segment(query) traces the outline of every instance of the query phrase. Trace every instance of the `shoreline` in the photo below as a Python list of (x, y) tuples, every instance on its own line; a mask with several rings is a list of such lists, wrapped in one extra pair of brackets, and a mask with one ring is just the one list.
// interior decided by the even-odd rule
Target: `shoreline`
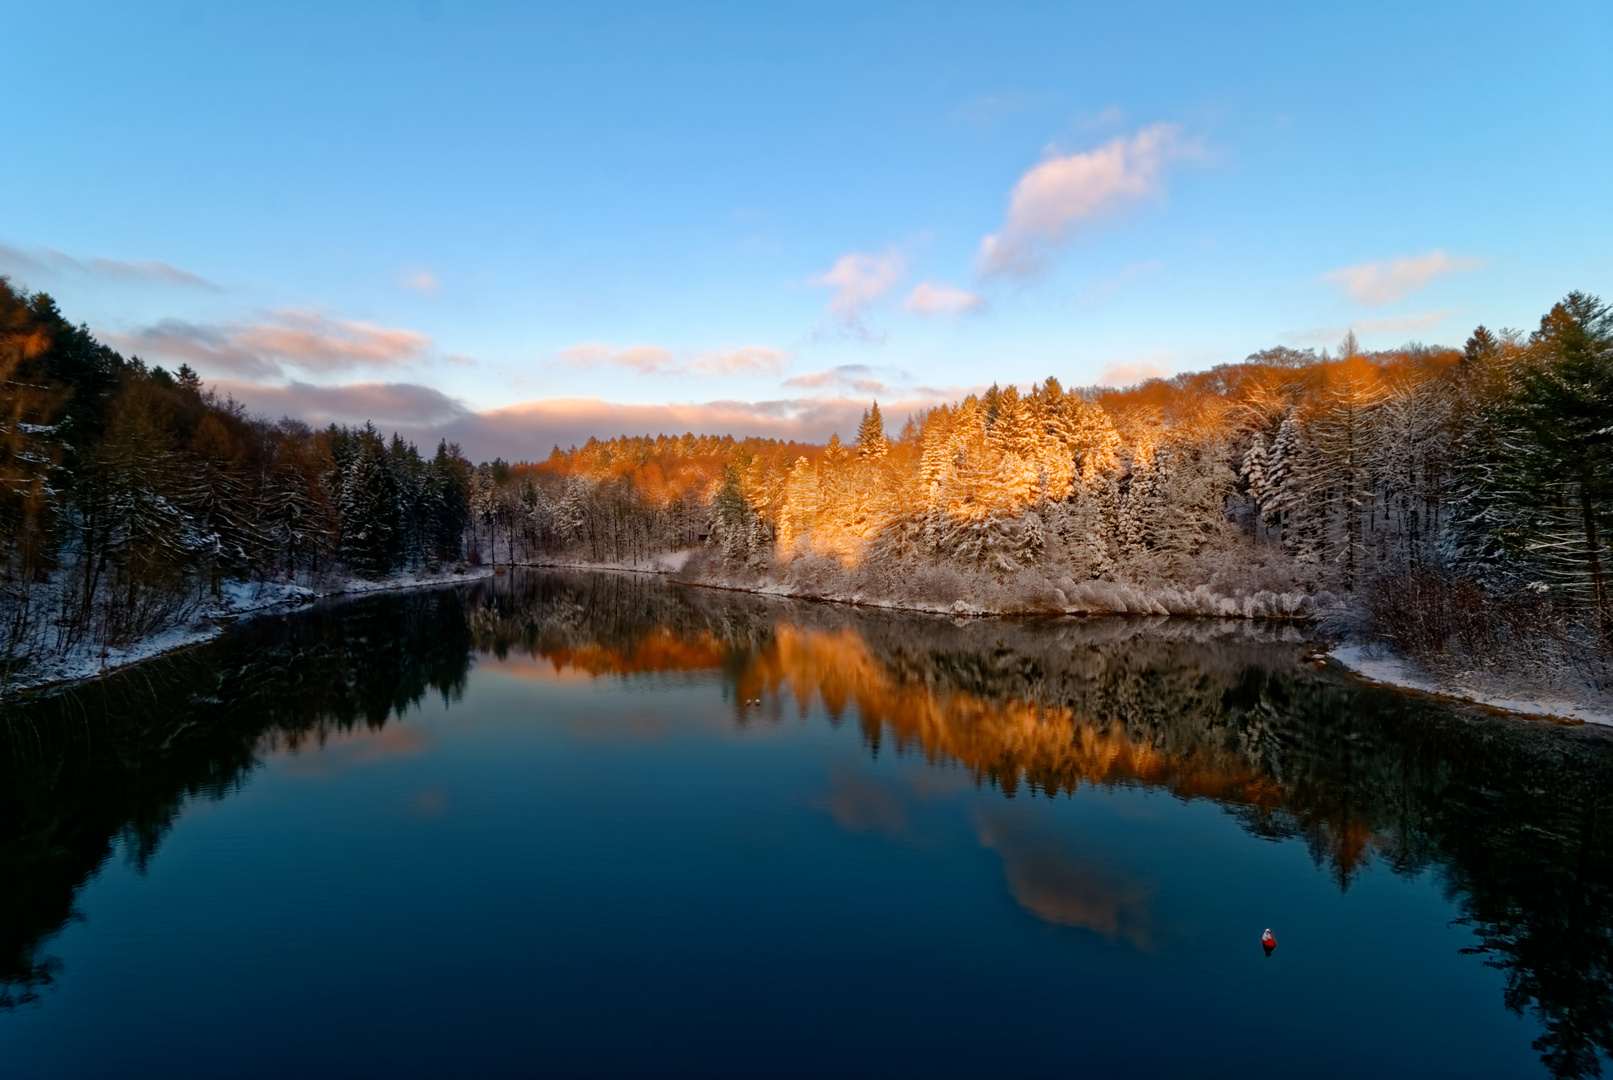
[[(534, 561), (483, 565), (464, 572), (422, 577), (412, 572), (377, 580), (350, 577), (329, 590), (263, 583), (231, 582), (225, 588), (225, 602), (204, 608), (189, 624), (157, 633), (125, 649), (107, 649), (98, 654), (86, 650), (58, 659), (38, 679), (15, 683), (0, 692), (0, 699), (49, 691), (107, 675), (155, 658), (208, 643), (241, 621), (261, 616), (287, 614), (320, 601), (378, 593), (465, 584), (494, 578), (501, 570), (526, 569), (629, 573), (663, 577), (678, 584), (787, 600), (960, 618), (1053, 618), (1160, 617), (1182, 619), (1229, 618), (1255, 621), (1314, 622), (1318, 615), (1282, 616), (1156, 611), (1096, 611), (1073, 607), (1060, 611), (1003, 612), (957, 602), (950, 607), (862, 597), (797, 594), (778, 584), (756, 586), (678, 578), (689, 553), (679, 552), (684, 558), (659, 558), (646, 565), (560, 561)], [(1369, 647), (1346, 643), (1315, 653), (1315, 660), (1334, 663), (1354, 678), (1394, 690), (1483, 707), (1503, 714), (1550, 722), (1613, 727), (1613, 713), (1574, 700), (1538, 695), (1515, 697), (1444, 681), (1393, 655), (1372, 655)]]
[(0, 690), (0, 700), (41, 693), (112, 674), (151, 659), (209, 643), (240, 622), (261, 616), (287, 614), (324, 600), (382, 592), (412, 590), (474, 582), (494, 576), (494, 567), (482, 566), (465, 572), (426, 576), (411, 571), (381, 579), (347, 578), (325, 590), (281, 583), (231, 581), (222, 586), (223, 598), (205, 604), (190, 621), (144, 638), (126, 648), (79, 648), (44, 665), (37, 677), (16, 680)]
[(1113, 616), (1227, 619), (1300, 623), (1317, 621), (1335, 613), (1336, 598), (1330, 594), (1264, 593), (1235, 597), (1209, 591), (1207, 587), (1150, 586), (1120, 582), (1093, 583), (1082, 596), (1095, 601), (1097, 592), (1108, 591), (1107, 602), (1068, 602), (1061, 607), (1043, 607), (1012, 610), (984, 607), (959, 599), (950, 604), (882, 598), (861, 593), (801, 592), (775, 580), (752, 585), (721, 579), (679, 578), (692, 551), (686, 550), (653, 559), (645, 565), (580, 561), (531, 561), (502, 565), (559, 570), (627, 572), (663, 576), (679, 584), (810, 602), (968, 618), (1073, 617), (1104, 617)]
[(1387, 653), (1377, 654), (1369, 647), (1356, 644), (1343, 644), (1318, 655), (1318, 659), (1335, 662), (1357, 679), (1406, 692), (1476, 705), (1510, 715), (1573, 725), (1585, 724), (1613, 728), (1613, 712), (1566, 698), (1533, 694), (1517, 697), (1443, 680), (1406, 659)]

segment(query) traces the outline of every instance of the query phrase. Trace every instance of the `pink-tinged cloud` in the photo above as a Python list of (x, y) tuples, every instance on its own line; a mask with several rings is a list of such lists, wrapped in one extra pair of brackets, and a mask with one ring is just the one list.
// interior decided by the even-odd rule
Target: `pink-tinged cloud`
[(838, 387), (854, 390), (861, 394), (882, 395), (891, 393), (893, 388), (888, 384), (875, 376), (873, 367), (862, 364), (846, 364), (816, 372), (808, 373), (786, 380), (783, 385), (794, 388), (816, 390)]
[(129, 333), (109, 332), (103, 335), (116, 349), (153, 359), (194, 364), (206, 375), (219, 372), (251, 377), (266, 377), (281, 373), (287, 367), (310, 372), (337, 372), (362, 367), (387, 367), (423, 358), (433, 344), (430, 338), (415, 331), (385, 327), (361, 321), (334, 319), (316, 311), (288, 309), (271, 313), (265, 320), (251, 323), (193, 323), (171, 318)]
[(433, 388), (409, 383), (368, 382), (326, 386), (295, 382), (282, 385), (230, 380), (223, 380), (210, 384), (214, 390), (243, 404), (250, 413), (271, 418), (290, 417), (320, 428), (330, 424), (361, 424), (368, 420), (386, 428), (407, 431), (419, 441), (435, 443), (434, 431), (452, 426), (473, 415), (463, 404)]
[(1413, 334), (1440, 324), (1453, 314), (1452, 309), (1443, 309), (1404, 316), (1359, 320), (1347, 325), (1339, 325), (1281, 334), (1283, 340), (1298, 344), (1327, 344), (1339, 341), (1348, 333), (1352, 331), (1359, 335), (1392, 335)]
[(104, 278), (124, 282), (151, 282), (220, 292), (220, 286), (201, 276), (158, 260), (125, 260), (100, 257), (81, 259), (50, 248), (38, 248), (27, 251), (0, 243), (0, 272), (51, 277), (65, 273)]
[[(441, 428), (441, 434), (460, 443), (471, 457), (502, 456), (508, 460), (542, 460), (554, 446), (582, 445), (591, 437), (603, 439), (619, 435), (702, 434), (765, 437), (821, 444), (837, 432), (844, 439), (852, 436), (872, 396), (823, 395), (749, 403), (735, 400), (663, 405), (622, 405), (594, 399), (546, 399), (464, 416)], [(907, 396), (904, 400), (881, 400), (881, 408), (894, 428), (906, 414), (942, 403), (941, 398)]]
[(587, 368), (611, 366), (644, 374), (671, 375), (727, 376), (781, 371), (787, 359), (787, 353), (763, 346), (745, 346), (716, 350), (690, 357), (684, 357), (662, 346), (642, 344), (620, 347), (600, 342), (586, 342), (560, 350), (559, 359), (568, 365)]
[(905, 276), (906, 258), (893, 248), (883, 253), (850, 253), (839, 258), (829, 270), (811, 279), (813, 285), (834, 290), (829, 307), (830, 321), (837, 330), (870, 340), (877, 337), (863, 325), (862, 317), (866, 309), (883, 298)]
[(922, 315), (943, 317), (954, 316), (978, 310), (983, 306), (983, 298), (975, 293), (940, 282), (924, 281), (915, 286), (904, 304), (908, 310)]
[(994, 808), (978, 813), (977, 832), (981, 845), (1001, 855), (1006, 882), (1012, 896), (1025, 910), (1047, 922), (1090, 930), (1112, 940), (1121, 940), (1143, 951), (1153, 950), (1152, 887), (1121, 869), (1073, 848), (1070, 841), (1056, 832), (1010, 811)]
[(599, 342), (586, 342), (561, 350), (558, 355), (560, 360), (569, 365), (586, 368), (612, 366), (645, 374), (665, 374), (677, 371), (681, 365), (674, 353), (664, 347), (643, 344), (618, 347)]
[(776, 373), (782, 370), (788, 358), (786, 352), (762, 346), (744, 346), (736, 348), (709, 352), (698, 357), (688, 364), (687, 370), (697, 374), (718, 376), (727, 375), (765, 373)]
[(1484, 265), (1483, 260), (1469, 257), (1452, 257), (1437, 249), (1421, 256), (1400, 257), (1379, 262), (1357, 264), (1323, 274), (1323, 280), (1338, 284), (1360, 303), (1370, 306), (1386, 305), (1422, 288), (1435, 278), (1443, 275), (1476, 269)]
[(1142, 199), (1163, 196), (1166, 167), (1177, 161), (1202, 155), (1199, 143), (1185, 138), (1179, 126), (1162, 123), (1146, 127), (1129, 137), (1117, 137), (1097, 149), (1053, 157), (1030, 170), (1014, 185), (1003, 230), (982, 240), (979, 264), (984, 275), (1032, 276), (1044, 269), (1058, 248), (1070, 241), (1083, 227), (1114, 217)]
[(1107, 364), (1101, 369), (1097, 385), (1117, 388), (1130, 386), (1167, 376), (1171, 372), (1168, 367), (1160, 363), (1142, 361)]
[(417, 267), (406, 267), (402, 272), (399, 279), (399, 284), (405, 289), (423, 295), (434, 295), (440, 288), (440, 280), (427, 270)]

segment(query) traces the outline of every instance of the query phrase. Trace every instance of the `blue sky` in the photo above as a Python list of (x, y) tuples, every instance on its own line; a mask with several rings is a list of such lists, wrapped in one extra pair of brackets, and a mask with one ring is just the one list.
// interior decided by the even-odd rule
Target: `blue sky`
[(1613, 104), (1613, 4), (1551, 4), (632, 4), (514, 5), (436, 0), (333, 4), (81, 3), (4, 4), (12, 105), (0, 184), (0, 272), (43, 291), (119, 348), (171, 366), (185, 360), (256, 410), (453, 434), (481, 455), (530, 456), (589, 434), (685, 428), (823, 438), (876, 397), (894, 414), (995, 382), (1123, 383), (1235, 360), (1267, 345), (1330, 346), (1352, 326), (1367, 347), (1462, 341), (1475, 323), (1528, 328), (1568, 289), (1613, 293), (1608, 110)]

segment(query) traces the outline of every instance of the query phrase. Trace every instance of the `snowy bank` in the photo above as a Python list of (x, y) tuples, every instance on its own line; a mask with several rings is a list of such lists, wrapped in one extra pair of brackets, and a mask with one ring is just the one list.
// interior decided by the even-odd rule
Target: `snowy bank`
[(1326, 655), (1368, 681), (1441, 696), (1458, 698), (1513, 713), (1613, 726), (1613, 710), (1595, 702), (1529, 694), (1520, 697), (1485, 686), (1473, 672), (1463, 675), (1441, 676), (1385, 651), (1354, 644), (1337, 647)]
[(983, 573), (963, 574), (952, 568), (920, 567), (899, 580), (872, 578), (851, 572), (834, 560), (799, 559), (763, 570), (726, 568), (701, 548), (660, 553), (631, 562), (570, 559), (528, 560), (515, 565), (531, 568), (644, 573), (671, 576), (680, 583), (779, 597), (921, 613), (972, 616), (1028, 615), (1084, 615), (1183, 616), (1243, 619), (1311, 620), (1335, 611), (1340, 601), (1329, 592), (1313, 594), (1294, 591), (1248, 590), (1230, 593), (1209, 587), (1097, 580), (1079, 582), (1028, 571), (1006, 580)]
[(487, 578), (494, 572), (488, 566), (456, 572), (437, 573), (406, 571), (375, 580), (355, 577), (329, 580), (316, 588), (282, 582), (227, 581), (221, 584), (218, 597), (208, 597), (185, 623), (145, 637), (125, 647), (80, 644), (64, 653), (37, 661), (0, 689), (0, 693), (18, 692), (93, 677), (169, 652), (210, 641), (238, 620), (258, 615), (281, 612), (324, 598), (461, 583)]

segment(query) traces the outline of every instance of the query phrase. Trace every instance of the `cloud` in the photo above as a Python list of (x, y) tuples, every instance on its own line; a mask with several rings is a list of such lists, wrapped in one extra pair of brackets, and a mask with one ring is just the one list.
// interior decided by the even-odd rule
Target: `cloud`
[(1141, 950), (1153, 949), (1153, 934), (1150, 890), (1143, 884), (1095, 859), (1072, 852), (1060, 836), (1032, 825), (1005, 811), (983, 811), (976, 822), (980, 844), (1000, 854), (1010, 894), (1026, 910), (1046, 922), (1090, 930), (1112, 940), (1123, 940)]
[(1147, 361), (1108, 363), (1100, 371), (1097, 385), (1117, 388), (1135, 385), (1156, 378), (1162, 378), (1170, 374), (1170, 368), (1164, 364)]
[(405, 267), (399, 278), (399, 284), (406, 289), (424, 295), (434, 295), (440, 288), (440, 280), (427, 270), (417, 267)]
[(983, 298), (977, 294), (941, 282), (925, 281), (915, 286), (904, 305), (909, 311), (928, 316), (952, 316), (978, 310), (983, 304)]
[(1398, 335), (1415, 333), (1427, 329), (1444, 321), (1453, 314), (1453, 309), (1443, 309), (1404, 316), (1359, 320), (1349, 324), (1283, 333), (1279, 336), (1285, 341), (1298, 344), (1315, 343), (1327, 344), (1338, 341), (1348, 332), (1354, 330), (1358, 335), (1373, 334)]
[(220, 292), (220, 286), (196, 274), (157, 260), (125, 260), (102, 257), (81, 259), (53, 249), (40, 247), (27, 251), (0, 243), (0, 270), (48, 276), (55, 276), (66, 273), (129, 282), (151, 282)]
[(1018, 181), (1011, 194), (1006, 221), (1001, 231), (983, 239), (979, 253), (982, 274), (1029, 277), (1043, 269), (1056, 250), (1075, 236), (1084, 226), (1114, 217), (1139, 200), (1164, 195), (1164, 170), (1174, 161), (1200, 156), (1203, 148), (1195, 141), (1185, 139), (1179, 126), (1162, 123), (1143, 128), (1132, 136), (1116, 138), (1093, 150), (1052, 157), (1029, 171)]
[(708, 352), (694, 359), (688, 366), (688, 370), (703, 375), (724, 375), (768, 372), (775, 373), (781, 371), (788, 358), (788, 354), (782, 351), (762, 346), (746, 346), (738, 348)]
[(811, 279), (811, 284), (835, 290), (829, 308), (830, 317), (841, 329), (861, 338), (870, 339), (876, 337), (863, 326), (862, 316), (867, 308), (885, 296), (905, 275), (906, 257), (893, 249), (879, 254), (852, 252), (839, 258), (829, 270)]
[(781, 371), (789, 356), (785, 352), (762, 346), (743, 346), (706, 352), (690, 357), (683, 357), (662, 346), (639, 344), (619, 348), (603, 342), (585, 342), (559, 351), (558, 357), (563, 363), (580, 367), (614, 366), (643, 374), (719, 376)]
[(1483, 265), (1483, 260), (1469, 257), (1452, 257), (1437, 249), (1424, 255), (1401, 257), (1374, 263), (1361, 263), (1323, 274), (1323, 280), (1338, 284), (1360, 303), (1370, 306), (1382, 306), (1392, 303), (1421, 288), (1438, 276), (1475, 269)]
[(167, 360), (193, 363), (206, 370), (261, 377), (278, 374), (288, 367), (310, 372), (333, 372), (368, 366), (393, 366), (424, 357), (432, 346), (432, 339), (415, 331), (386, 327), (362, 321), (335, 319), (313, 310), (283, 309), (257, 322), (196, 323), (171, 318), (129, 333), (109, 332), (104, 337), (119, 350)]
[[(582, 445), (590, 436), (603, 439), (625, 434), (684, 433), (766, 437), (822, 444), (835, 432), (845, 438), (855, 432), (869, 397), (827, 393), (813, 396), (761, 401), (719, 400), (702, 402), (646, 405), (615, 403), (597, 399), (565, 398), (542, 399), (478, 413), (467, 413), (443, 427), (422, 434), (434, 444), (439, 435), (460, 442), (473, 459), (500, 455), (510, 460), (543, 460), (553, 446)], [(934, 396), (909, 394), (881, 403), (882, 410), (891, 421), (942, 402), (939, 391)]]
[(894, 836), (905, 835), (909, 826), (907, 810), (900, 790), (864, 773), (855, 766), (837, 762), (830, 770), (830, 790), (823, 803), (843, 829), (853, 832), (880, 832)]
[(865, 394), (885, 394), (893, 390), (891, 386), (875, 376), (873, 367), (861, 364), (848, 364), (794, 377), (785, 381), (784, 385), (795, 388), (819, 390), (837, 386), (852, 389)]
[(586, 342), (560, 350), (558, 355), (561, 361), (573, 366), (584, 367), (614, 366), (644, 374), (662, 374), (674, 372), (681, 368), (673, 352), (659, 346), (635, 345), (619, 348), (600, 342)]
[[(320, 386), (300, 381), (281, 383), (226, 379), (209, 382), (221, 394), (233, 397), (252, 413), (273, 419), (288, 415), (320, 428), (331, 423), (360, 424), (369, 420), (428, 449), (442, 438), (459, 443), (473, 460), (504, 459), (542, 461), (554, 446), (582, 445), (591, 437), (606, 439), (620, 435), (691, 432), (711, 435), (758, 436), (822, 445), (834, 432), (846, 437), (855, 432), (869, 398), (832, 392), (794, 398), (760, 401), (721, 400), (653, 405), (621, 404), (598, 399), (568, 398), (541, 399), (479, 412), (434, 388), (412, 383), (375, 381)], [(953, 389), (905, 393), (902, 398), (882, 398), (882, 410), (893, 420), (959, 397), (968, 391)]]
[(294, 381), (284, 385), (222, 380), (210, 384), (220, 393), (231, 396), (253, 413), (274, 418), (290, 416), (320, 427), (332, 423), (352, 424), (372, 420), (379, 425), (405, 430), (418, 439), (435, 445), (434, 431), (465, 420), (474, 414), (462, 403), (433, 388), (411, 383), (368, 382), (323, 386)]

